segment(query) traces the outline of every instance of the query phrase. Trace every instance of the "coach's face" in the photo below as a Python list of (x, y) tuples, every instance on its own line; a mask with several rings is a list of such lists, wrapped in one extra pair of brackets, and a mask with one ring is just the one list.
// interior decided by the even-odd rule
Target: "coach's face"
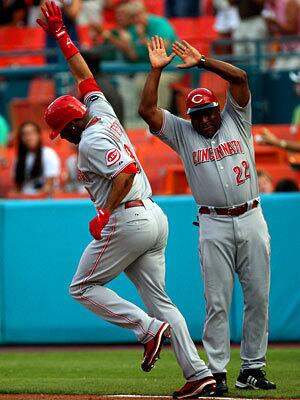
[(66, 140), (70, 142), (71, 143), (78, 145), (81, 139), (82, 130), (79, 125), (78, 122), (79, 121), (74, 120), (67, 124), (60, 133), (61, 138)]
[(207, 138), (212, 138), (219, 129), (221, 125), (221, 117), (220, 110), (219, 106), (210, 108), (194, 112), (190, 114), (191, 122), (194, 129), (201, 135)]

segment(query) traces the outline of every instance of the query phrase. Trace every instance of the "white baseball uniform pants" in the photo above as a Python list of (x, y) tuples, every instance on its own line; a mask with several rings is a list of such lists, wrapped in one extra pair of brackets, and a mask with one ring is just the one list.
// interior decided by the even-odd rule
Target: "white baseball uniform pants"
[[(186, 379), (191, 381), (211, 376), (211, 373), (199, 356), (187, 328), (184, 318), (165, 292), (165, 250), (168, 233), (168, 225), (167, 218), (157, 204), (146, 198), (144, 206), (125, 209), (124, 205), (119, 206), (112, 214), (108, 223), (102, 232), (102, 237), (100, 241), (93, 240), (87, 247), (82, 256), (76, 273), (70, 287), (71, 296), (87, 308), (103, 319), (114, 324), (132, 330), (140, 342), (146, 343), (157, 333), (163, 321), (167, 321), (172, 327), (171, 341), (178, 362)], [(140, 293), (147, 310), (148, 314), (135, 305), (120, 297), (113, 291), (103, 286), (124, 271)]]
[(268, 229), (260, 207), (247, 212), (241, 216), (235, 217), (199, 214), (199, 245), (206, 304), (206, 317), (203, 334), (203, 344), (208, 357), (208, 365), (212, 372), (226, 372), (226, 366), (230, 359), (230, 339), (229, 314), (235, 277), (237, 273), (242, 288), (244, 299), (244, 312), (243, 329), (241, 345), (241, 369), (252, 368), (260, 368), (265, 366), (268, 334), (268, 316), (270, 273), (270, 243)]

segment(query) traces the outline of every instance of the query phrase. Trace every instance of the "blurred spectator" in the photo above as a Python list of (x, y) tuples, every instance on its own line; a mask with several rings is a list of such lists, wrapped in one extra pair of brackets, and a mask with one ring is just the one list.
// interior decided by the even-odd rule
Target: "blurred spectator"
[(65, 164), (65, 175), (66, 173), (65, 179), (64, 190), (67, 192), (71, 192), (86, 193), (86, 191), (82, 183), (78, 179), (77, 171), (78, 171), (77, 163), (78, 161), (78, 147), (74, 145), (70, 144), (74, 150), (74, 154), (71, 155), (66, 159)]
[(167, 0), (165, 1), (166, 13), (166, 17), (170, 18), (175, 17), (194, 17), (199, 16), (200, 12), (200, 4), (199, 0)]
[(78, 25), (87, 25), (94, 24), (94, 23), (99, 25), (103, 23), (103, 17), (102, 13), (104, 8), (106, 7), (110, 7), (112, 3), (112, 0), (82, 0), (82, 8), (78, 16)]
[(274, 187), (273, 182), (271, 177), (267, 172), (262, 170), (258, 170), (257, 172), (258, 180), (259, 192), (262, 193), (271, 193), (274, 191)]
[(26, 23), (27, 13), (27, 7), (26, 0), (0, 0), (0, 25), (8, 25), (21, 26)]
[(42, 140), (41, 129), (35, 122), (25, 122), (18, 128), (18, 139), (17, 158), (15, 166), (14, 177), (16, 192), (20, 192), (24, 194), (33, 194), (44, 193), (50, 196), (57, 186), (60, 173), (60, 160), (55, 151), (51, 148), (42, 145)]
[[(240, 23), (238, 27), (234, 30), (233, 37), (234, 40), (249, 40), (262, 39), (267, 37), (267, 26), (265, 21), (261, 14), (263, 9), (264, 4), (264, 0), (229, 0), (231, 4), (237, 6), (240, 18)], [(234, 53), (239, 55), (255, 54), (255, 44), (250, 42), (244, 42), (234, 44)]]
[(265, 144), (281, 148), (290, 151), (300, 151), (300, 144), (298, 141), (286, 140), (281, 139), (276, 137), (268, 128), (262, 128), (262, 129), (258, 135), (256, 135), (256, 142), (260, 144)]
[(275, 188), (275, 192), (291, 192), (298, 191), (298, 186), (296, 182), (293, 179), (285, 178), (278, 182)]
[[(240, 19), (237, 7), (235, 5), (231, 5), (228, 0), (213, 0), (213, 4), (216, 12), (216, 16), (215, 29), (218, 33), (220, 39), (231, 39), (233, 31), (237, 28), (240, 22)], [(230, 45), (223, 45), (221, 49), (221, 45), (216, 49), (218, 54), (231, 54), (232, 50)]]
[(0, 114), (0, 147), (6, 147), (8, 140), (10, 130), (7, 122), (4, 117)]
[[(148, 13), (142, 0), (131, 0), (133, 1), (119, 3), (116, 8), (116, 19), (119, 27), (113, 31), (102, 31), (102, 36), (110, 43), (117, 47), (122, 53), (127, 61), (137, 63), (148, 63), (149, 58), (148, 54), (147, 43), (152, 36), (158, 35), (162, 37), (169, 52), (171, 51), (171, 45), (177, 38), (174, 29), (167, 19), (164, 17)], [(137, 117), (138, 102), (146, 79), (146, 73), (137, 73), (130, 78), (118, 77), (118, 82), (124, 101), (126, 121)], [(169, 108), (171, 103), (172, 95), (172, 90), (170, 85), (180, 78), (181, 73), (173, 72), (168, 72), (162, 75), (158, 93), (158, 103), (161, 108)]]
[[(263, 15), (268, 25), (269, 30), (272, 35), (284, 37), (285, 36), (300, 35), (300, 0), (269, 0), (266, 5)], [(284, 70), (285, 69), (291, 70), (292, 69), (300, 68), (300, 39), (293, 41), (287, 41), (281, 45), (280, 51), (287, 53), (295, 53), (295, 56), (280, 57), (276, 57), (276, 60), (273, 66), (276, 69)]]
[(136, 61), (137, 56), (134, 50), (132, 42), (128, 30), (130, 25), (134, 24), (134, 15), (133, 10), (135, 6), (129, 5), (126, 2), (122, 3), (122, 2), (116, 5), (115, 11), (116, 27), (110, 31), (111, 30), (104, 30), (102, 25), (98, 24), (92, 23), (90, 25), (92, 31), (92, 35), (95, 39), (94, 41), (97, 45), (97, 39), (96, 34), (100, 35), (104, 40), (104, 44), (110, 44), (116, 48), (114, 49), (120, 51), (119, 55), (120, 56), (116, 55), (116, 51), (112, 52), (110, 49), (107, 56), (107, 47), (104, 47), (104, 50), (102, 56), (103, 59), (109, 59), (122, 58), (123, 56), (129, 61)]

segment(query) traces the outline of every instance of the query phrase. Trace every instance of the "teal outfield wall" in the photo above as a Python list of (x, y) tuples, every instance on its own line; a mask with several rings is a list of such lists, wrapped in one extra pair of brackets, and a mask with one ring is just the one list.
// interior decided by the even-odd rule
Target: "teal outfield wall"
[[(135, 342), (135, 338), (131, 332), (102, 321), (71, 299), (68, 293), (68, 287), (82, 252), (90, 240), (88, 229), (88, 222), (94, 215), (93, 205), (88, 201), (83, 200), (65, 201), (0, 201), (0, 343), (92, 343)], [(262, 204), (272, 239), (272, 274), (270, 316), (270, 340), (300, 340), (300, 279), (299, 256), (300, 194), (272, 194), (262, 198)], [(167, 292), (180, 309), (186, 318), (194, 339), (200, 341), (204, 319), (205, 309), (202, 283), (197, 250), (198, 233), (196, 227), (191, 224), (196, 216), (196, 208), (191, 197), (161, 197), (156, 199), (169, 218), (170, 232), (167, 253), (167, 269), (166, 280)], [(240, 341), (242, 320), (242, 297), (238, 284), (234, 292), (231, 319), (232, 341)], [(108, 285), (122, 296), (142, 306), (134, 287), (123, 275)]]

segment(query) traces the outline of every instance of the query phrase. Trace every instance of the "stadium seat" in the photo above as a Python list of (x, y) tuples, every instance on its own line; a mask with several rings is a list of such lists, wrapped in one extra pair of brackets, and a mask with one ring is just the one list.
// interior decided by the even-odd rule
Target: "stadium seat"
[(48, 128), (44, 119), (44, 113), (47, 107), (51, 101), (55, 98), (56, 93), (55, 82), (51, 79), (47, 79), (38, 77), (33, 79), (30, 83), (27, 98), (23, 99), (13, 99), (10, 104), (10, 111), (11, 121), (13, 129), (15, 129), (22, 123), (29, 120), (38, 123), (43, 129)]
[(0, 51), (8, 52), (7, 56), (0, 57), (0, 67), (19, 65), (40, 65), (45, 63), (45, 59), (43, 55), (34, 56), (32, 55), (26, 55), (18, 56), (9, 54), (10, 51), (23, 50), (40, 50), (44, 49), (45, 43), (45, 35), (42, 29), (35, 27), (24, 27), (4, 26), (0, 28)]
[(165, 194), (165, 180), (167, 169), (170, 164), (180, 164), (181, 160), (179, 156), (175, 152), (162, 142), (155, 138), (152, 143), (143, 145), (137, 152), (137, 156), (141, 164), (147, 175), (151, 185), (154, 194)]
[(186, 176), (183, 165), (176, 164), (174, 165), (168, 165), (166, 168), (164, 194), (168, 195), (175, 194), (190, 194), (191, 192), (190, 188), (187, 181)]
[(148, 129), (140, 128), (132, 128), (126, 130), (128, 136), (135, 149), (137, 150), (143, 145), (149, 143), (153, 140), (153, 136), (149, 133)]
[(281, 149), (271, 146), (255, 144), (254, 148), (255, 150), (255, 155), (256, 165), (259, 167), (264, 165), (265, 164), (269, 164), (273, 163), (277, 165), (288, 165), (288, 154), (285, 150)]
[(288, 165), (276, 165), (272, 164), (267, 164), (263, 165), (263, 168), (259, 168), (257, 165), (257, 170), (262, 170), (268, 173), (272, 178), (274, 186), (275, 185), (282, 179), (288, 178), (296, 181), (298, 185), (299, 188), (300, 186), (300, 172), (297, 171), (292, 168)]
[(169, 20), (173, 26), (179, 39), (181, 40), (183, 39), (189, 42), (193, 46), (197, 48), (202, 54), (208, 55), (211, 42), (215, 40), (218, 36), (214, 28), (214, 17), (210, 16), (202, 16), (198, 17), (171, 18)]

